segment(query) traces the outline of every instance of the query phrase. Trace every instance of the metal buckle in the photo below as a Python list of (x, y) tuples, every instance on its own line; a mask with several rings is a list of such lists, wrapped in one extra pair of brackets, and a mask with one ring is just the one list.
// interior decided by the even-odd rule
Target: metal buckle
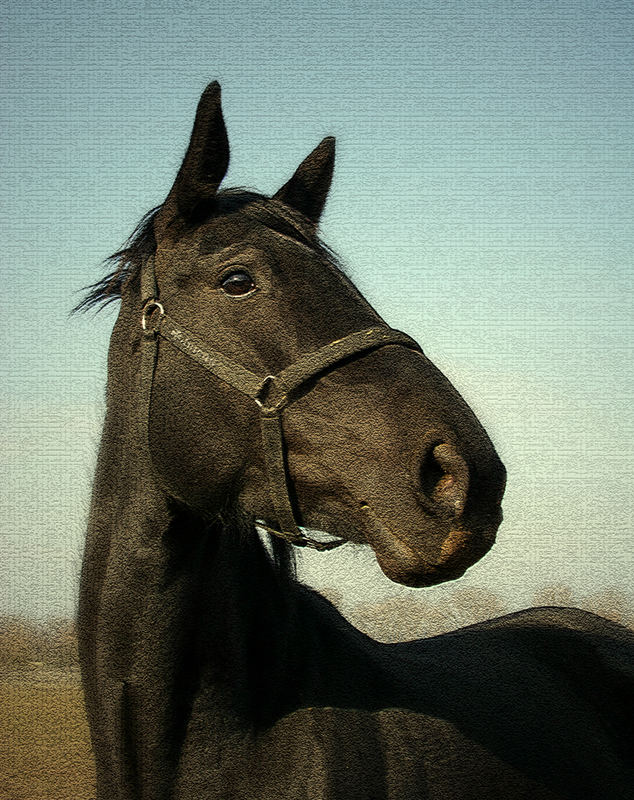
[(141, 318), (141, 326), (143, 331), (146, 332), (149, 330), (148, 324), (153, 314), (155, 309), (158, 309), (160, 315), (159, 319), (163, 318), (165, 314), (164, 308), (158, 300), (151, 298), (143, 306)]

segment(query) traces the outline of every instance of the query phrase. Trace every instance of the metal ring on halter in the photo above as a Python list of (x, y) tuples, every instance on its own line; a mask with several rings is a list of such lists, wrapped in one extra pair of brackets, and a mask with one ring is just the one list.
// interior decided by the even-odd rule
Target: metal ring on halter
[(260, 396), (266, 389), (269, 385), (277, 386), (280, 384), (275, 375), (266, 375), (257, 391), (257, 394), (253, 398), (257, 405), (264, 414), (274, 414), (281, 410), (288, 403), (288, 396), (285, 391), (278, 400), (272, 405), (262, 401)]
[(144, 332), (148, 330), (148, 323), (153, 313), (154, 309), (158, 309), (161, 318), (165, 316), (164, 308), (158, 300), (152, 298), (147, 301), (143, 307), (141, 319), (141, 327)]

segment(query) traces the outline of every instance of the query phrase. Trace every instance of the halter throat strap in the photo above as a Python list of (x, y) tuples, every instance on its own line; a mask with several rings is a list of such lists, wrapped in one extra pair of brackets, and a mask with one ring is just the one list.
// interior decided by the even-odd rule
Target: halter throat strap
[(299, 388), (312, 378), (331, 370), (352, 357), (357, 357), (387, 345), (398, 345), (421, 351), (417, 342), (406, 334), (383, 325), (357, 331), (334, 341), (312, 352), (303, 354), (294, 362), (274, 375), (259, 376), (220, 352), (208, 347), (205, 342), (172, 319), (159, 301), (152, 258), (141, 274), (142, 296), (141, 325), (149, 355), (145, 360), (150, 366), (151, 374), (142, 379), (149, 381), (146, 391), (151, 392), (158, 339), (161, 337), (217, 377), (254, 401), (260, 409), (260, 429), (270, 496), (277, 520), (278, 528), (261, 524), (268, 532), (281, 537), (298, 546), (306, 546), (319, 550), (329, 550), (344, 543), (343, 539), (323, 542), (311, 538), (301, 531), (297, 523), (290, 496), (290, 480), (287, 469), (282, 422), (282, 411), (295, 400)]

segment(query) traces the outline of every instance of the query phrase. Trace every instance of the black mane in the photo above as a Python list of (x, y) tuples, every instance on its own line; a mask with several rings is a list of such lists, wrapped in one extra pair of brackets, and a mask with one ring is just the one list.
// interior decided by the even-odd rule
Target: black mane
[[(319, 253), (339, 269), (340, 265), (335, 253), (323, 243), (308, 220), (300, 214), (279, 201), (242, 188), (229, 188), (219, 192), (212, 202), (198, 210), (199, 223), (211, 217), (221, 217), (241, 210), (251, 219), (262, 223), (274, 231), (290, 237)], [(106, 259), (105, 263), (110, 269), (106, 275), (95, 283), (85, 288), (86, 294), (72, 312), (86, 311), (95, 307), (100, 310), (112, 302), (120, 299), (125, 290), (139, 275), (142, 266), (156, 250), (154, 222), (162, 206), (157, 206), (145, 214), (121, 248)]]

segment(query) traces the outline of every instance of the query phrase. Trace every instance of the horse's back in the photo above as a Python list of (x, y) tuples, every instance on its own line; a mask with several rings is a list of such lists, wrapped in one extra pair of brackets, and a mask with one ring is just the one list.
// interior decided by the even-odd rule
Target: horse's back
[(624, 627), (579, 610), (544, 608), (520, 612), (426, 640), (377, 647), (386, 669), (385, 697), (377, 691), (362, 708), (346, 706), (343, 695), (335, 706), (328, 703), (301, 706), (284, 714), (266, 728), (226, 747), (227, 762), (211, 764), (197, 742), (184, 769), (179, 799), (206, 800), (220, 797), (303, 800), (490, 800), (630, 800), (634, 787), (631, 752), (632, 732), (634, 635)]
[[(473, 625), (445, 635), (392, 646), (397, 660), (394, 673), (401, 672), (404, 664), (411, 664), (408, 671), (411, 703), (451, 723), (469, 741), (483, 746), (486, 752), (517, 769), (532, 780), (540, 782), (558, 797), (610, 799), (634, 797), (634, 633), (622, 626), (582, 610), (550, 607), (530, 609)], [(420, 665), (420, 684), (414, 687), (412, 665)], [(514, 799), (522, 794), (499, 794)]]

